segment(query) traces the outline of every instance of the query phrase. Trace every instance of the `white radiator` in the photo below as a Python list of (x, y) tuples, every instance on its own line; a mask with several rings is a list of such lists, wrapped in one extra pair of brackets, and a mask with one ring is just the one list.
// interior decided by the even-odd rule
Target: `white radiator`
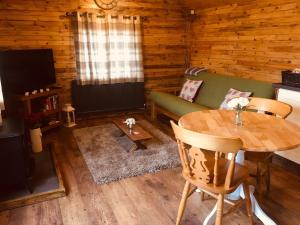
[[(277, 98), (278, 100), (289, 104), (293, 107), (293, 111), (292, 112), (286, 119), (300, 126), (300, 92), (283, 89), (279, 89)], [(297, 163), (300, 164), (300, 147), (298, 147), (298, 148), (286, 151), (275, 152), (277, 154), (281, 156)]]

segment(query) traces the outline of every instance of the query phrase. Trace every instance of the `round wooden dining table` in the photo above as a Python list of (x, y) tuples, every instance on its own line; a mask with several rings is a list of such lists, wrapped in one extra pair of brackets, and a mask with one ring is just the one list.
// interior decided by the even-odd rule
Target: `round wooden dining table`
[(227, 137), (239, 137), (243, 142), (243, 151), (262, 152), (271, 152), (287, 150), (300, 146), (300, 127), (293, 123), (275, 116), (267, 115), (262, 113), (250, 112), (245, 111), (241, 113), (242, 125), (239, 126), (234, 124), (235, 112), (231, 110), (204, 110), (206, 111), (201, 111), (189, 113), (183, 116), (179, 120), (179, 125), (187, 129), (198, 132), (208, 134)]
[[(254, 112), (245, 111), (241, 113), (242, 125), (235, 125), (235, 111), (229, 110), (203, 110), (205, 111), (200, 111), (189, 113), (181, 117), (178, 122), (178, 125), (186, 129), (201, 133), (226, 137), (235, 137), (240, 138), (243, 142), (243, 149), (237, 154), (236, 162), (243, 164), (244, 158), (244, 151), (259, 152), (271, 152), (288, 150), (300, 146), (300, 127), (293, 123), (275, 116)], [(253, 194), (255, 188), (251, 186), (251, 197), (253, 212), (264, 224), (276, 224), (271, 218), (266, 215), (260, 207)], [(227, 197), (244, 197), (243, 188), (239, 187), (235, 192)], [(215, 207), (206, 219), (204, 224), (208, 224), (216, 210), (216, 205)]]

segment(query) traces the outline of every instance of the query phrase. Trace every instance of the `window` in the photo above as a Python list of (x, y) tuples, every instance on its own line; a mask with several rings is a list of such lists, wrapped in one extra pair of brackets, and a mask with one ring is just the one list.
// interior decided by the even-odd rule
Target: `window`
[(76, 18), (73, 22), (75, 35), (76, 61), (78, 77), (77, 78), (80, 84), (100, 84), (113, 83), (136, 82), (143, 82), (144, 78), (143, 69), (142, 48), (141, 39), (141, 22), (140, 17), (127, 16), (118, 16), (114, 17), (110, 15), (102, 16), (98, 16), (94, 14), (86, 13), (82, 15), (77, 13)]

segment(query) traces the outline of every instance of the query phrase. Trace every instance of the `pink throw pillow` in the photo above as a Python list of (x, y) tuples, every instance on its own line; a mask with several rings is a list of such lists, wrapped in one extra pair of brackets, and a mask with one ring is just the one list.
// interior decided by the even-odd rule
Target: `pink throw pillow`
[(186, 100), (190, 102), (193, 102), (199, 89), (199, 88), (203, 82), (203, 80), (190, 80), (188, 79), (184, 84), (181, 90), (179, 97)]
[(238, 90), (231, 88), (230, 88), (226, 95), (224, 100), (220, 106), (220, 109), (225, 109), (230, 110), (231, 108), (227, 105), (229, 101), (233, 99), (234, 98), (242, 97), (246, 97), (246, 98), (250, 96), (253, 93), (251, 92), (242, 92)]

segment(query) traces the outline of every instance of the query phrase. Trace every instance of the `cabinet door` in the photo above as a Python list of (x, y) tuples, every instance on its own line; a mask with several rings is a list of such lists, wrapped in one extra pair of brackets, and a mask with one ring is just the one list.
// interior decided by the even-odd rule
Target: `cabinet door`
[[(284, 89), (279, 89), (277, 98), (278, 100), (289, 104), (293, 107), (293, 111), (292, 112), (286, 119), (300, 126), (300, 92), (293, 91)], [(281, 156), (297, 163), (300, 164), (300, 147), (297, 148), (292, 150), (287, 151), (277, 152), (275, 153)]]
[(12, 137), (4, 138), (0, 139), (0, 186), (5, 187), (17, 184), (25, 184), (26, 180), (26, 171), (24, 155), (23, 146), (23, 138), (20, 136), (16, 137)]

